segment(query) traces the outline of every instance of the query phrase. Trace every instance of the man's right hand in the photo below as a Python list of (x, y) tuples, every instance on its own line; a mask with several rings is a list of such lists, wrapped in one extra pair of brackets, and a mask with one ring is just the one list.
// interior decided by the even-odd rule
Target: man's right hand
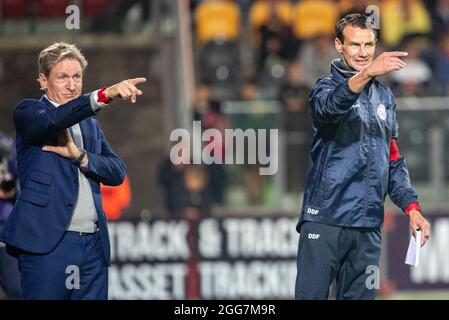
[(80, 152), (78, 148), (74, 142), (68, 130), (69, 129), (63, 129), (58, 133), (57, 146), (46, 145), (42, 147), (42, 150), (48, 152), (52, 152), (57, 154), (65, 158), (72, 160), (77, 158), (80, 156)]
[(135, 78), (131, 79), (125, 80), (109, 87), (104, 90), (104, 93), (108, 99), (113, 99), (119, 97), (125, 100), (131, 99), (131, 103), (135, 103), (138, 96), (142, 95), (142, 91), (136, 88), (137, 85), (146, 81), (146, 78)]
[(407, 52), (399, 51), (394, 52), (385, 52), (381, 54), (372, 62), (361, 71), (366, 74), (365, 75), (370, 78), (383, 75), (391, 71), (395, 70), (399, 70), (405, 67), (406, 63), (399, 58), (401, 57), (405, 57), (409, 54)]

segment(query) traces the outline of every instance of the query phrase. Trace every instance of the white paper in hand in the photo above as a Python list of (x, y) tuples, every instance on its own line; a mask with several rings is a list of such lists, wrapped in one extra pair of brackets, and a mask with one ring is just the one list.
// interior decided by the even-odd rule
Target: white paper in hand
[(416, 267), (419, 263), (419, 256), (421, 245), (421, 234), (422, 234), (421, 230), (418, 230), (414, 232), (416, 236), (415, 238), (412, 234), (410, 241), (406, 256), (405, 263)]

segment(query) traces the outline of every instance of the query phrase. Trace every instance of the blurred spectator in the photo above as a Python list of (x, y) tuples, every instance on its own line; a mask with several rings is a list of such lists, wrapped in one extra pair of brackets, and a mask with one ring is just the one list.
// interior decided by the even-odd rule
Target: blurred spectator
[(241, 90), (241, 100), (254, 100), (259, 98), (260, 93), (257, 82), (254, 78), (248, 78), (244, 83)]
[(286, 0), (255, 0), (250, 7), (249, 18), (251, 32), (253, 44), (256, 46), (260, 46), (262, 40), (260, 32), (262, 27), (270, 25), (274, 20), (277, 25), (288, 26), (292, 23), (292, 8), (290, 2)]
[(281, 88), (279, 99), (282, 103), (283, 107), (283, 126), (285, 131), (287, 144), (287, 191), (297, 193), (302, 191), (304, 186), (309, 163), (308, 148), (311, 136), (311, 122), (309, 118), (308, 98), (310, 89), (305, 83), (303, 65), (299, 63), (293, 63), (288, 68), (286, 80)]
[(13, 139), (11, 138), (7, 135), (0, 131), (0, 157), (3, 158), (7, 158), (13, 148)]
[(293, 11), (293, 30), (296, 37), (302, 40), (308, 39), (321, 34), (334, 35), (334, 31), (338, 16), (338, 7), (332, 0), (303, 0), (298, 1)]
[(225, 99), (230, 100), (235, 99), (237, 93), (240, 80), (240, 75), (241, 71), (240, 64), (240, 55), (238, 43), (233, 41), (214, 40), (207, 43), (198, 50), (197, 60), (199, 80), (201, 82), (210, 83), (213, 88), (214, 97), (221, 100)]
[[(8, 299), (21, 299), (20, 275), (18, 267), (18, 262), (17, 258), (10, 256), (6, 251), (4, 244), (0, 242), (0, 286), (5, 293)], [(5, 163), (7, 159), (0, 157), (0, 232), (1, 232), (7, 219), (13, 209), (16, 198), (16, 184), (12, 175), (7, 170)]]
[(217, 97), (221, 99), (231, 99), (235, 96), (236, 88), (238, 84), (240, 71), (239, 64), (240, 59), (237, 41), (240, 35), (241, 23), (241, 15), (239, 7), (234, 0), (205, 0), (196, 6), (195, 11), (195, 20), (196, 30), (195, 34), (199, 50), (197, 55), (199, 68), (198, 70), (200, 82), (209, 82), (213, 86)]
[(284, 0), (258, 0), (251, 5), (250, 14), (250, 26), (253, 46), (255, 47), (256, 51), (257, 70), (263, 70), (266, 64), (265, 62), (267, 58), (274, 55), (284, 60), (290, 60), (296, 55), (297, 49), (297, 45), (291, 29), (291, 6), (289, 2)]
[(404, 51), (408, 51), (408, 56), (403, 59), (407, 64), (404, 68), (393, 73), (391, 73), (390, 77), (393, 81), (393, 86), (398, 96), (424, 96), (429, 95), (429, 88), (432, 78), (432, 72), (430, 68), (420, 56), (421, 49), (426, 46), (422, 44), (420, 37), (410, 37), (405, 39), (404, 44)]
[(184, 170), (186, 165), (182, 164), (174, 165), (168, 156), (162, 163), (159, 170), (159, 182), (164, 189), (165, 197), (165, 207), (172, 215), (176, 215), (180, 210), (182, 206), (182, 199), (184, 179)]
[(207, 169), (202, 165), (194, 165), (192, 164), (185, 167), (183, 184), (185, 192), (181, 210), (183, 211), (183, 216), (188, 219), (194, 220), (200, 218), (206, 217), (210, 215), (211, 203), (211, 190), (208, 188), (211, 183)]
[[(226, 128), (229, 128), (229, 120), (227, 116), (223, 114), (221, 109), (222, 103), (217, 100), (211, 100), (208, 105), (208, 108), (201, 118), (203, 131), (208, 129), (213, 128), (219, 130), (224, 138)], [(220, 152), (219, 156), (224, 162), (224, 149), (225, 151), (224, 141), (216, 141), (218, 142), (213, 141), (212, 144), (219, 143), (215, 146), (214, 150)], [(207, 141), (206, 144), (211, 145)]]
[(11, 150), (9, 155), (8, 164), (8, 170), (10, 173), (18, 183), (17, 184), (18, 188), (19, 186), (19, 179), (17, 171), (17, 151), (15, 145), (15, 139), (13, 139), (13, 144), (12, 142)]
[(384, 0), (381, 4), (380, 10), (382, 14), (380, 19), (381, 27), (381, 39), (385, 46), (392, 48), (398, 46), (404, 37), (411, 34), (430, 34), (431, 30), (431, 18), (429, 13), (421, 0)]
[(236, 0), (240, 8), (242, 16), (242, 24), (246, 26), (249, 24), (250, 14), (250, 9), (252, 5), (254, 2), (254, 0)]
[(18, 180), (17, 173), (16, 148), (15, 147), (15, 139), (13, 139), (7, 135), (0, 131), (0, 159), (3, 159), (3, 168), (5, 169), (7, 168), (8, 173), (11, 174), (14, 180)]
[(196, 86), (195, 98), (194, 103), (192, 107), (193, 115), (193, 120), (196, 121), (200, 121), (203, 114), (208, 110), (209, 106), (209, 102), (211, 101), (212, 97), (212, 88), (210, 83), (205, 81), (206, 82), (202, 82)]
[(441, 37), (439, 45), (435, 55), (434, 65), (435, 75), (437, 82), (438, 87), (436, 92), (441, 95), (445, 95), (449, 96), (449, 30), (446, 30)]
[(109, 220), (113, 221), (120, 220), (123, 210), (128, 207), (131, 203), (131, 187), (128, 176), (125, 176), (123, 183), (118, 186), (108, 186), (101, 184), (101, 188), (102, 200), (103, 208)]
[(190, 258), (187, 262), (187, 289), (186, 296), (190, 299), (199, 299), (200, 297), (198, 264), (200, 257), (198, 246), (199, 241), (198, 228), (199, 220), (204, 218), (210, 216), (211, 202), (211, 197), (208, 185), (209, 179), (206, 168), (202, 165), (186, 165), (184, 173), (184, 187), (183, 200), (181, 210), (181, 215), (189, 224), (189, 229), (187, 239), (191, 253)]
[(433, 8), (431, 12), (432, 17), (433, 35), (435, 40), (439, 41), (441, 37), (448, 33), (449, 27), (449, 0), (438, 0)]
[(223, 39), (227, 41), (236, 41), (240, 35), (241, 23), (240, 9), (234, 0), (205, 0), (196, 7), (195, 16), (196, 14), (196, 38), (200, 46), (201, 46), (208, 42), (218, 39)]
[(265, 96), (269, 99), (273, 99), (278, 96), (279, 87), (285, 77), (287, 61), (280, 55), (280, 48), (282, 41), (275, 35), (271, 35), (268, 37), (273, 37), (267, 40), (266, 45), (267, 45), (265, 55), (263, 62), (263, 66), (258, 70), (258, 76), (260, 80), (259, 84), (265, 92)]
[(338, 53), (336, 52), (332, 37), (328, 35), (318, 35), (304, 43), (299, 53), (299, 60), (303, 66), (304, 70), (304, 81), (310, 88), (314, 84), (319, 77), (330, 73), (329, 65), (332, 60), (339, 57)]
[(240, 64), (240, 55), (238, 43), (226, 41), (212, 41), (199, 48), (197, 55), (198, 75), (199, 82), (204, 83), (209, 83), (213, 91), (214, 98), (221, 100), (232, 100), (236, 98), (240, 81), (240, 75), (241, 71)]
[(165, 190), (166, 202), (166, 206), (172, 218), (183, 218), (193, 220), (209, 215), (212, 200), (211, 191), (209, 187), (210, 181), (208, 171), (203, 165), (185, 164), (174, 165), (170, 159), (166, 159), (163, 163), (160, 169), (159, 180)]
[(249, 101), (267, 98), (264, 95), (263, 90), (261, 90), (257, 81), (255, 77), (248, 77), (244, 82), (242, 86), (240, 94), (240, 99), (242, 100)]
[(224, 139), (225, 133), (224, 129), (229, 128), (229, 118), (223, 114), (221, 110), (221, 102), (214, 100), (209, 103), (209, 109), (201, 118), (203, 130), (206, 130), (211, 128), (219, 130), (223, 139), (220, 141), (208, 141), (203, 144), (213, 147), (214, 152), (219, 152), (219, 154), (213, 154), (214, 157), (218, 157), (222, 160), (222, 164), (213, 163), (206, 166), (210, 177), (210, 187), (212, 198), (214, 203), (220, 205), (224, 205), (224, 196), (226, 185), (226, 180), (224, 167), (225, 157), (225, 143)]
[(171, 218), (184, 219), (188, 221), (189, 227), (187, 239), (191, 254), (187, 264), (188, 269), (186, 281), (187, 283), (186, 294), (189, 299), (198, 299), (200, 296), (198, 285), (198, 276), (199, 278), (197, 263), (200, 258), (198, 248), (198, 224), (199, 220), (210, 215), (211, 203), (211, 197), (209, 187), (209, 177), (207, 171), (203, 165), (184, 164), (174, 165), (168, 158), (162, 165), (159, 178), (161, 183), (166, 190), (166, 201)]
[[(267, 177), (259, 174), (260, 164), (248, 164), (248, 158), (245, 156), (243, 171), (244, 185), (248, 203), (252, 205), (262, 205), (264, 195), (267, 188)], [(258, 84), (256, 78), (249, 77), (245, 82), (241, 90), (241, 100), (245, 101), (249, 107), (253, 104), (257, 104), (268, 98), (266, 95), (266, 90), (263, 90)], [(248, 128), (256, 129), (263, 127), (264, 119), (267, 115), (256, 113), (250, 113), (239, 116), (240, 123), (235, 123), (236, 127), (246, 130)], [(244, 149), (247, 150), (248, 146), (247, 144)]]
[(263, 199), (267, 186), (267, 179), (265, 175), (260, 175), (259, 170), (260, 166), (253, 164), (245, 164), (244, 171), (244, 179), (246, 192), (249, 205), (263, 205)]
[[(305, 111), (309, 93), (310, 88), (305, 84), (304, 78), (304, 67), (302, 63), (297, 62), (289, 65), (287, 71), (287, 76), (280, 90), (279, 100), (281, 101), (284, 107), (284, 111), (291, 114)], [(296, 128), (300, 128), (304, 127), (304, 123), (300, 124), (295, 124)]]
[(291, 27), (280, 24), (278, 20), (274, 19), (267, 25), (262, 26), (260, 30), (261, 38), (261, 44), (258, 50), (257, 65), (260, 69), (264, 66), (266, 57), (274, 53), (284, 60), (291, 60), (297, 53), (298, 46), (292, 33)]

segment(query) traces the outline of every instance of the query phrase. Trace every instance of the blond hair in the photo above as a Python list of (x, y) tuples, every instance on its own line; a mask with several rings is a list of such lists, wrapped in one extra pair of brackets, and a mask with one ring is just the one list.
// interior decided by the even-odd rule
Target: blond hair
[(70, 44), (63, 42), (59, 42), (53, 44), (46, 48), (41, 51), (39, 55), (38, 62), (39, 73), (43, 73), (47, 77), (48, 77), (53, 67), (59, 62), (65, 59), (74, 59), (79, 61), (82, 67), (83, 71), (86, 69), (88, 63), (84, 56), (81, 52), (74, 44)]

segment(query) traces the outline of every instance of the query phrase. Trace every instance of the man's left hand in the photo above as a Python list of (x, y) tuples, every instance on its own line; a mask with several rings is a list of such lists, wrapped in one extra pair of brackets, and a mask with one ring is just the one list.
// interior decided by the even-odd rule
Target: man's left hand
[(65, 129), (60, 131), (58, 135), (57, 146), (44, 146), (42, 149), (43, 151), (52, 152), (57, 154), (63, 157), (71, 160), (75, 159), (79, 157), (81, 153), (75, 144), (68, 130), (69, 129)]
[(430, 236), (430, 225), (427, 221), (418, 210), (413, 209), (409, 212), (410, 224), (414, 237), (415, 235), (415, 231), (419, 228), (422, 232), (421, 246), (424, 246), (427, 241), (429, 240)]

